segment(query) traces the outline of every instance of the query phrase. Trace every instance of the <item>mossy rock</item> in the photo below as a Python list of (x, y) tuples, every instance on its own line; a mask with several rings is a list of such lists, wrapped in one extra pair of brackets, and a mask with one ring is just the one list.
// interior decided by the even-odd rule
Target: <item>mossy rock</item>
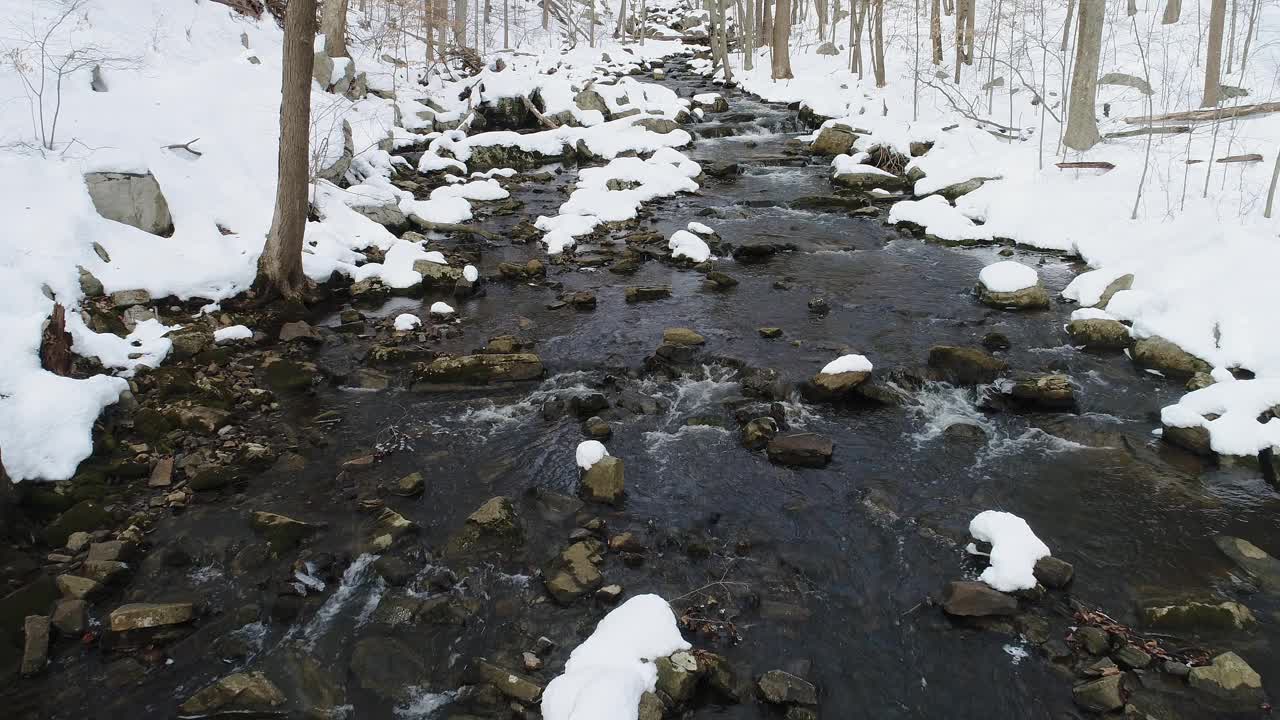
[(265, 366), (264, 380), (272, 390), (279, 392), (293, 393), (306, 391), (311, 387), (317, 374), (316, 368), (313, 364), (289, 360), (277, 360)]
[(57, 492), (48, 484), (23, 483), (18, 485), (21, 492), (20, 504), (29, 514), (44, 517), (52, 517), (65, 511), (75, 504), (76, 500), (70, 496)]
[(197, 492), (205, 492), (219, 490), (235, 482), (236, 476), (232, 468), (226, 467), (217, 467), (202, 470), (189, 480), (188, 487)]
[(69, 508), (45, 528), (44, 537), (47, 544), (53, 547), (62, 547), (71, 533), (81, 531), (87, 532), (108, 527), (114, 520), (113, 515), (94, 500), (83, 500)]
[(149, 441), (158, 441), (170, 432), (175, 426), (160, 410), (145, 407), (138, 410), (133, 417), (134, 428), (142, 437)]

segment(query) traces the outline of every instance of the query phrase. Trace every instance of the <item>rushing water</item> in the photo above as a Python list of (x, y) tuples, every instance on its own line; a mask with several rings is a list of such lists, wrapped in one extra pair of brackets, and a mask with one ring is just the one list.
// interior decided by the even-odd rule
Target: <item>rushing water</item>
[[(969, 518), (993, 507), (1020, 514), (1055, 552), (1077, 568), (1071, 595), (1131, 623), (1142, 599), (1185, 595), (1242, 597), (1263, 621), (1256, 634), (1231, 639), (1265, 678), (1280, 677), (1270, 597), (1247, 594), (1210, 540), (1222, 531), (1259, 541), (1275, 536), (1277, 496), (1250, 468), (1207, 469), (1151, 435), (1157, 412), (1180, 392), (1171, 382), (1136, 371), (1122, 355), (1100, 356), (1064, 349), (1066, 306), (1015, 315), (983, 308), (971, 296), (979, 269), (997, 258), (997, 248), (953, 249), (897, 234), (877, 220), (787, 207), (802, 197), (833, 194), (825, 163), (798, 153), (792, 112), (733, 94), (731, 112), (750, 119), (704, 125), (690, 155), (700, 162), (731, 160), (743, 164), (738, 178), (705, 181), (702, 192), (662, 202), (641, 223), (666, 235), (697, 219), (733, 243), (790, 243), (796, 248), (758, 264), (718, 263), (741, 283), (727, 293), (705, 290), (699, 274), (649, 261), (632, 277), (552, 266), (550, 279), (599, 295), (594, 312), (548, 308), (556, 292), (523, 284), (489, 283), (486, 294), (457, 304), (466, 334), (444, 348), (463, 352), (503, 333), (532, 340), (549, 372), (544, 383), (480, 394), (355, 393), (328, 388), (296, 410), (300, 416), (335, 409), (342, 417), (303, 472), (256, 484), (246, 507), (276, 509), (330, 525), (317, 548), (352, 558), (366, 517), (353, 508), (351, 487), (333, 472), (340, 460), (378, 447), (387, 453), (374, 472), (386, 483), (415, 470), (427, 478), (423, 497), (389, 503), (421, 527), (410, 594), (475, 601), (474, 614), (464, 625), (400, 627), (392, 635), (420, 671), (395, 699), (347, 683), (332, 712), (355, 718), (448, 718), (468, 656), (515, 658), (542, 634), (559, 643), (547, 666), (556, 669), (605, 610), (590, 605), (564, 610), (546, 602), (532, 572), (564, 543), (575, 522), (534, 490), (575, 494), (574, 448), (583, 436), (577, 420), (541, 416), (548, 399), (607, 386), (655, 397), (662, 412), (616, 419), (608, 448), (626, 462), (627, 500), (622, 510), (588, 506), (616, 531), (635, 530), (651, 548), (644, 565), (629, 568), (611, 554), (602, 571), (629, 595), (648, 591), (676, 599), (714, 582), (737, 642), (693, 637), (694, 644), (726, 654), (744, 673), (784, 667), (800, 670), (821, 687), (824, 718), (1057, 718), (1072, 713), (1070, 681), (1018, 637), (956, 628), (922, 600), (976, 568), (963, 551)], [(741, 394), (734, 371), (714, 363), (675, 381), (635, 372), (670, 326), (692, 327), (707, 337), (706, 355), (731, 357), (802, 380), (847, 348), (869, 355), (878, 371), (922, 365), (932, 344), (971, 344), (996, 331), (1012, 341), (1004, 356), (1016, 370), (1066, 372), (1077, 382), (1081, 413), (1011, 413), (986, 410), (981, 391), (934, 384), (912, 391), (902, 407), (850, 408), (784, 402), (787, 424), (828, 435), (836, 442), (835, 460), (823, 470), (787, 470), (740, 446), (728, 401)], [(234, 668), (263, 668), (299, 680), (299, 652), (312, 658), (315, 673), (345, 679), (358, 641), (387, 632), (369, 618), (389, 591), (366, 554), (325, 580), (302, 568), (317, 604), (287, 624), (221, 626), (251, 647), (239, 660), (224, 662), (212, 631), (192, 641), (145, 688), (115, 698), (114, 712), (159, 718), (186, 694)], [(515, 497), (529, 537), (524, 549), (479, 567), (453, 568), (462, 581), (452, 590), (429, 589), (445, 541), (484, 500), (499, 494)], [(248, 535), (241, 508), (208, 507), (160, 530), (156, 540), (226, 554)], [(552, 182), (517, 190), (522, 212), (490, 221), (500, 235), (522, 218), (554, 213), (574, 175), (571, 168)], [(190, 579), (213, 611), (225, 614), (269, 595), (256, 588)], [(1037, 267), (1050, 292), (1059, 291), (1081, 267), (1061, 258), (1017, 250), (1015, 258)], [(497, 262), (542, 256), (537, 245), (485, 246), (481, 272), (492, 277)], [(671, 299), (632, 305), (623, 302), (623, 285), (670, 284)], [(762, 704), (699, 709), (695, 717), (773, 717)], [(685, 96), (705, 90), (699, 79), (674, 71), (670, 83)], [(812, 295), (827, 298), (831, 313), (814, 316), (806, 305)], [(760, 326), (783, 327), (783, 339), (762, 340)], [(618, 248), (583, 244), (578, 257)], [(948, 432), (955, 425), (975, 425), (977, 433)], [(711, 552), (685, 554), (693, 543)]]

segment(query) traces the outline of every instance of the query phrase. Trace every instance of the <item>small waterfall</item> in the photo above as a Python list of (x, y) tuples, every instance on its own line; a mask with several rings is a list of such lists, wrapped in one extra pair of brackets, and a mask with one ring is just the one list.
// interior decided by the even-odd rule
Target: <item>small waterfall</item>
[(372, 572), (371, 567), (378, 556), (365, 553), (361, 555), (345, 570), (339, 586), (306, 624), (299, 629), (296, 625), (289, 633), (290, 638), (300, 633), (303, 640), (308, 647), (312, 647), (327, 631), (337, 616), (367, 587), (371, 589), (363, 609), (371, 613), (370, 598), (374, 608), (381, 596), (383, 580)]
[(950, 426), (963, 424), (978, 426), (990, 438), (997, 436), (998, 428), (988, 417), (978, 410), (976, 405), (983, 391), (937, 382), (927, 382), (920, 389), (912, 391), (897, 387), (911, 400), (906, 408), (922, 422), (922, 428), (910, 436), (918, 447), (939, 438)]
[(411, 688), (412, 696), (410, 700), (398, 706), (394, 710), (396, 716), (408, 720), (426, 720), (433, 717), (436, 711), (453, 701), (456, 693), (451, 691), (435, 693), (419, 687)]

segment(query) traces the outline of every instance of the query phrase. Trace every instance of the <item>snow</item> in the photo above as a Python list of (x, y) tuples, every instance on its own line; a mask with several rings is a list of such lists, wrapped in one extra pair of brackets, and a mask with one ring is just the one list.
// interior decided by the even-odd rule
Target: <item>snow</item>
[(1093, 306), (1099, 303), (1104, 292), (1111, 283), (1128, 273), (1126, 269), (1118, 267), (1108, 267), (1084, 272), (1074, 278), (1062, 292), (1064, 298), (1075, 301), (1084, 306)]
[(588, 639), (574, 649), (566, 663), (564, 673), (551, 681), (544, 692), (541, 704), (542, 716), (550, 720), (636, 720), (641, 695), (656, 688), (657, 670), (652, 661), (692, 647), (681, 637), (674, 615), (666, 601), (657, 595), (647, 594), (631, 598), (605, 616)]
[(453, 315), (455, 311), (453, 307), (442, 301), (437, 301), (432, 304), (429, 309), (429, 314), (443, 317), (447, 317)]
[(839, 154), (832, 160), (833, 175), (868, 175), (882, 177), (897, 178), (893, 174), (872, 165), (862, 164), (865, 154), (856, 157), (845, 154)]
[[(1280, 448), (1280, 419), (1272, 417), (1262, 424), (1258, 417), (1280, 403), (1280, 379), (1226, 380), (1223, 375), (1215, 370), (1215, 379), (1222, 378), (1213, 385), (1188, 393), (1175, 404), (1161, 409), (1162, 424), (1174, 427), (1204, 427), (1209, 431), (1211, 448), (1217, 453), (1225, 455), (1252, 456), (1267, 448)], [(1204, 416), (1211, 414), (1220, 415), (1211, 421)]]
[(471, 265), (466, 265), (463, 270), (464, 279), (473, 283), (479, 279), (478, 269)]
[(976, 539), (991, 544), (990, 566), (982, 572), (980, 579), (996, 590), (1007, 592), (1034, 588), (1037, 582), (1034, 576), (1034, 567), (1037, 560), (1051, 554), (1049, 548), (1034, 534), (1024, 519), (1007, 512), (989, 510), (979, 513), (969, 524), (969, 534)]
[(413, 330), (421, 325), (421, 319), (416, 315), (409, 313), (402, 313), (397, 316), (394, 321), (394, 326), (395, 330), (404, 332)]
[(674, 233), (669, 240), (668, 248), (672, 250), (672, 257), (677, 259), (686, 258), (698, 263), (707, 261), (711, 256), (711, 251), (706, 242), (696, 235), (688, 231), (681, 230)]
[(871, 372), (873, 368), (872, 364), (865, 356), (857, 354), (846, 354), (832, 361), (822, 368), (819, 374), (826, 374), (831, 375), (849, 372)]
[(711, 236), (716, 234), (714, 230), (706, 225), (695, 221), (688, 223), (687, 228), (688, 231), (698, 234), (698, 235)]
[(1033, 287), (1039, 283), (1038, 273), (1032, 268), (1015, 261), (1002, 261), (984, 267), (979, 275), (979, 282), (991, 292), (1013, 292)]
[(1116, 320), (1114, 316), (1104, 310), (1091, 307), (1085, 307), (1073, 311), (1070, 316), (1070, 320), (1086, 320), (1093, 319)]
[(576, 452), (576, 462), (579, 467), (584, 470), (588, 470), (597, 462), (609, 454), (604, 445), (598, 441), (592, 440), (582, 441), (577, 447)]
[(215, 343), (220, 344), (228, 343), (240, 340), (252, 338), (253, 334), (252, 330), (243, 325), (233, 325), (215, 330), (214, 335)]

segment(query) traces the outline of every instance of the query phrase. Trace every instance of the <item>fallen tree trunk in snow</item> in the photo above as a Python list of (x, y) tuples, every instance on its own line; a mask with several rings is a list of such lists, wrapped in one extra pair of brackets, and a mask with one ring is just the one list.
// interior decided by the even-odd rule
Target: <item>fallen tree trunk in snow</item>
[(1105, 161), (1080, 161), (1078, 162), (1060, 162), (1055, 165), (1061, 169), (1097, 169), (1109, 171), (1115, 168), (1115, 164)]
[(1104, 135), (1104, 139), (1116, 139), (1149, 135), (1180, 134), (1189, 133), (1191, 130), (1190, 126), (1182, 125), (1173, 125), (1169, 126), (1155, 126), (1139, 128), (1133, 130), (1112, 132)]
[(1256, 153), (1251, 153), (1249, 154), (1245, 154), (1223, 157), (1216, 160), (1217, 163), (1261, 162), (1263, 159), (1263, 155)]
[(534, 104), (530, 101), (528, 97), (522, 95), (521, 99), (524, 106), (540, 123), (551, 129), (557, 129), (559, 126), (552, 120), (539, 111)]
[(1172, 122), (1200, 122), (1244, 117), (1261, 114), (1280, 112), (1280, 102), (1268, 102), (1234, 107), (1215, 108), (1200, 110), (1182, 111), (1152, 116), (1136, 116), (1123, 118), (1125, 122), (1130, 124)]

